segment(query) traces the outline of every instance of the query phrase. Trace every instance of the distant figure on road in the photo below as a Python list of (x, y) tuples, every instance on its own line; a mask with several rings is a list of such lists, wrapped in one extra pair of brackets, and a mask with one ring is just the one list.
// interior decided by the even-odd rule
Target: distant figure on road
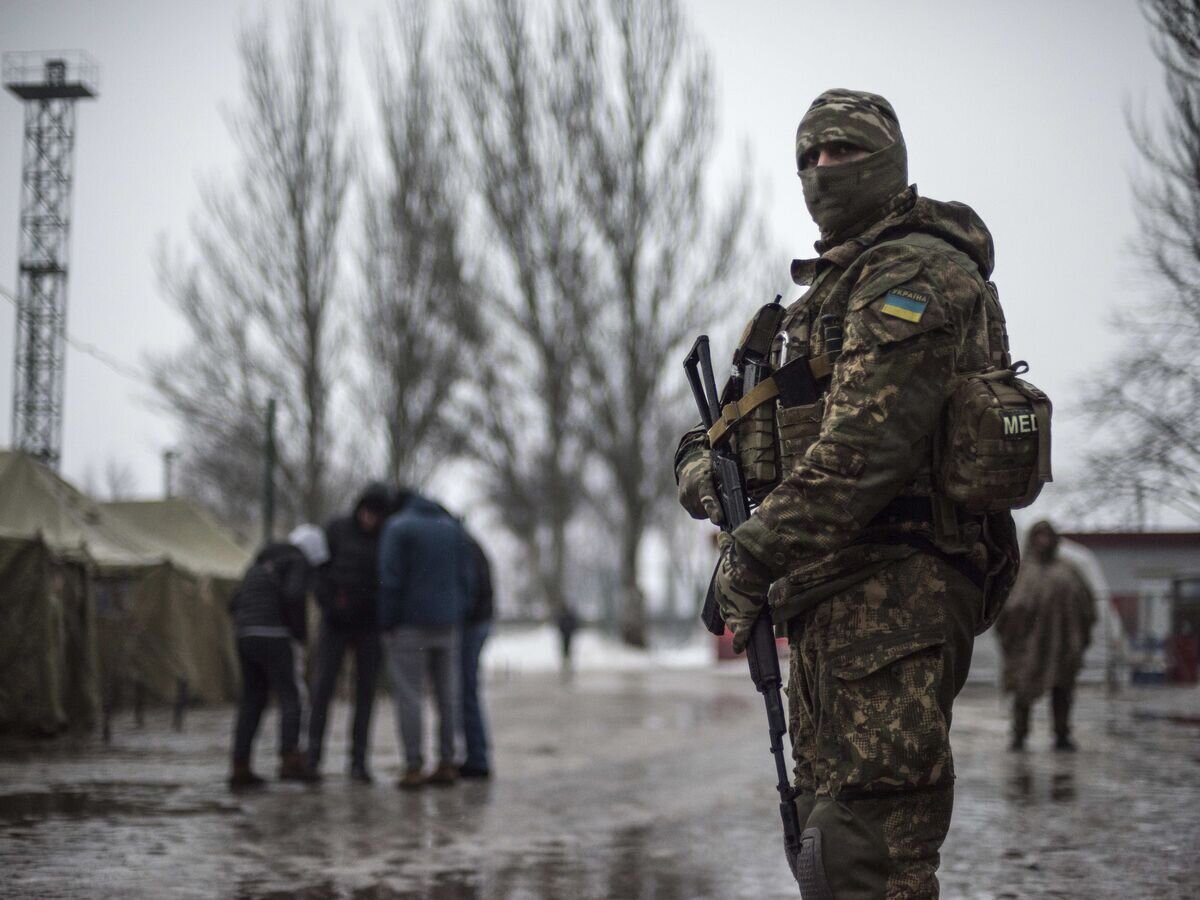
[(1096, 600), (1078, 569), (1058, 555), (1059, 537), (1050, 522), (1040, 521), (1030, 529), (1029, 549), (1012, 592), (996, 624), (1003, 657), (1003, 687), (1013, 694), (1011, 750), (1022, 751), (1028, 734), (1031, 704), (1044, 693), (1050, 691), (1056, 750), (1070, 752), (1076, 749), (1070, 735), (1070, 714), (1075, 684), (1096, 618)]
[(487, 779), (491, 774), (486, 716), (480, 694), (479, 666), (482, 649), (491, 631), (494, 608), (493, 587), (489, 559), (480, 544), (468, 533), (472, 550), (475, 579), (474, 599), (463, 626), (461, 642), (461, 699), (462, 721), (466, 751), (465, 760), (459, 771), (461, 777)]
[(370, 725), (381, 654), (377, 616), (378, 598), (378, 546), (383, 524), (391, 508), (391, 492), (386, 485), (375, 483), (368, 485), (356, 501), (352, 514), (332, 520), (325, 529), (330, 555), (329, 563), (321, 571), (316, 592), (322, 615), (315, 670), (313, 706), (309, 725), (308, 762), (313, 771), (319, 770), (328, 711), (347, 650), (354, 652), (355, 698), (351, 734), (350, 777), (364, 784), (372, 781), (368, 766)]
[(564, 681), (569, 681), (573, 676), (573, 666), (571, 657), (573, 637), (579, 626), (579, 618), (570, 607), (564, 605), (556, 617), (556, 626), (559, 632), (561, 657), (561, 666), (560, 675)]
[[(379, 617), (406, 769), (397, 786), (408, 790), (428, 783), (446, 785), (456, 782), (455, 747), (459, 711), (460, 631), (474, 594), (474, 560), (469, 537), (461, 524), (436, 503), (413, 492), (385, 525), (379, 550), (380, 574)], [(439, 720), (438, 735), (439, 764), (429, 775), (424, 774), (422, 706), (426, 674), (430, 677)]]
[(280, 706), (280, 779), (310, 781), (316, 778), (298, 748), (305, 691), (303, 681), (303, 647), (307, 636), (305, 602), (312, 571), (329, 559), (324, 532), (316, 525), (301, 525), (290, 534), (287, 543), (270, 543), (258, 554), (229, 603), (234, 621), (242, 680), (242, 690), (235, 726), (230, 787), (235, 789), (261, 786), (265, 781), (251, 771), (252, 745), (270, 693), (274, 693)]

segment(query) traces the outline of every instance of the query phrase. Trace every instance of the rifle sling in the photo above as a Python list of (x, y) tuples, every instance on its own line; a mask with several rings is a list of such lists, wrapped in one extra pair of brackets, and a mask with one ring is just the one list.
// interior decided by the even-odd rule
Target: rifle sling
[[(717, 446), (735, 428), (756, 409), (780, 396), (780, 388), (773, 375), (763, 380), (742, 397), (724, 405), (719, 418), (708, 431), (710, 447)], [(813, 382), (817, 382), (830, 375), (837, 355), (833, 353), (807, 359), (808, 367)]]

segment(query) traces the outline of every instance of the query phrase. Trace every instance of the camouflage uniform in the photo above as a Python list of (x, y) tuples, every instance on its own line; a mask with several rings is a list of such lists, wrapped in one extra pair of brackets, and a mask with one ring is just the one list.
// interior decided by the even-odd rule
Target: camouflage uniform
[[(825, 354), (824, 316), (840, 323), (845, 339), (824, 397), (811, 407), (778, 410), (783, 476), (747, 522), (735, 531), (727, 553), (767, 569), (773, 618), (792, 645), (788, 697), (801, 827), (820, 830), (824, 873), (833, 898), (936, 898), (938, 852), (949, 825), (954, 774), (948, 738), (952, 701), (965, 679), (975, 635), (984, 622), (983, 581), (989, 558), (981, 521), (950, 510), (958, 533), (952, 540), (933, 527), (931, 473), (934, 434), (956, 374), (986, 368), (990, 352), (981, 296), (993, 263), (991, 238), (981, 220), (966, 205), (921, 199), (907, 182), (902, 137), (888, 101), (871, 94), (830, 90), (816, 100), (797, 134), (797, 156), (826, 141), (842, 140), (873, 152), (865, 161), (801, 171), (806, 200), (822, 232), (818, 258), (793, 262), (792, 278), (810, 289), (786, 311), (787, 357)], [(680, 472), (708, 447), (702, 430), (685, 434), (675, 461)], [(813, 179), (844, 180), (861, 188), (867, 199), (841, 190), (826, 198)]]
[[(1009, 599), (996, 623), (997, 633), (1003, 655), (1003, 688), (1013, 694), (1013, 746), (1019, 750), (1029, 731), (1030, 705), (1047, 691), (1051, 694), (1054, 728), (1058, 746), (1068, 750), (1070, 743), (1070, 713), (1075, 685), (1096, 619), (1096, 601), (1084, 578), (1072, 563), (1059, 557), (1056, 546), (1044, 557), (1035, 552), (1028, 555)], [(1031, 530), (1031, 534), (1042, 528), (1054, 533), (1048, 522), (1038, 522)]]

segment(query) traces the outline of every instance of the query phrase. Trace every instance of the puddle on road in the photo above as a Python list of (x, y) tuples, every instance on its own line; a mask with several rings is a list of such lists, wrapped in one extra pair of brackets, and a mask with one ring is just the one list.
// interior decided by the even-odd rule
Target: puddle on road
[(1075, 783), (1074, 773), (1069, 771), (1052, 773), (1049, 797), (1054, 802), (1063, 803), (1075, 801), (1077, 795)]
[(1162, 721), (1177, 725), (1200, 727), (1200, 716), (1187, 715), (1138, 710), (1132, 712), (1132, 719), (1146, 721)]
[(236, 803), (198, 797), (189, 797), (176, 785), (120, 784), (90, 784), (85, 789), (67, 786), (46, 791), (0, 794), (0, 821), (26, 823), (54, 817), (87, 818), (122, 816), (181, 816), (231, 813), (240, 810)]
[(343, 877), (334, 882), (325, 877), (293, 884), (277, 878), (245, 878), (237, 882), (235, 896), (249, 900), (280, 900), (287, 898), (349, 897), (355, 900), (392, 900), (396, 898), (431, 900), (481, 900), (493, 898), (558, 897), (653, 897), (657, 900), (685, 900), (712, 896), (713, 873), (701, 867), (686, 871), (678, 866), (677, 836), (650, 825), (621, 828), (594, 842), (584, 844), (552, 838), (498, 860), (495, 856), (475, 867), (447, 866), (437, 871), (421, 871), (425, 866), (413, 866), (413, 852), (387, 860), (382, 869), (376, 864), (370, 876), (351, 887)]
[(1077, 799), (1076, 777), (1074, 770), (1059, 770), (1047, 773), (1022, 760), (1016, 763), (1008, 774), (1006, 798), (1017, 806), (1036, 805), (1048, 799), (1052, 803), (1071, 803)]

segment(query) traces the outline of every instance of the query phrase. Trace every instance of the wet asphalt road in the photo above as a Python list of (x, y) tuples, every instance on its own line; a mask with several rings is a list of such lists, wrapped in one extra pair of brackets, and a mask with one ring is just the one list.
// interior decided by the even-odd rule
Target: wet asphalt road
[[(274, 783), (262, 793), (231, 795), (223, 785), (232, 708), (192, 712), (181, 735), (170, 730), (167, 712), (151, 713), (143, 730), (120, 718), (110, 748), (96, 741), (0, 744), (0, 895), (77, 897), (658, 898), (796, 897), (783, 857), (761, 704), (738, 663), (718, 670), (582, 674), (568, 687), (551, 676), (527, 675), (492, 684), (489, 700), (496, 731), (497, 779), (403, 794), (392, 787), (400, 769), (389, 704), (376, 707), (372, 787), (353, 785), (342, 774), (347, 708), (336, 710), (324, 783), (315, 787)], [(969, 686), (957, 703), (953, 735), (959, 779), (955, 818), (942, 858), (944, 898), (1195, 898), (1200, 892), (1200, 690), (1140, 688), (1109, 700), (1099, 688), (1082, 690), (1076, 720), (1081, 753), (1050, 753), (1042, 708), (1028, 753), (1005, 752), (1007, 725), (999, 696), (992, 689)], [(272, 772), (275, 719), (269, 714), (258, 744), (258, 769)]]

